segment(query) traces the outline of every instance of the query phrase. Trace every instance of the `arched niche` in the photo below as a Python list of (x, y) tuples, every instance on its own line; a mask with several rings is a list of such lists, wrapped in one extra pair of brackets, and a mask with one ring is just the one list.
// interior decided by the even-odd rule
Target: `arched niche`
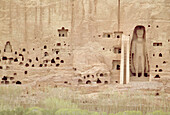
[(148, 77), (144, 75), (147, 75), (145, 74), (149, 75), (149, 64), (147, 48), (146, 43), (147, 45), (146, 40), (146, 31), (144, 26), (140, 25), (139, 25), (134, 28), (134, 29), (132, 38), (130, 46), (130, 70), (131, 76), (142, 77)]
[(12, 52), (12, 47), (9, 41), (7, 41), (4, 49), (4, 52)]

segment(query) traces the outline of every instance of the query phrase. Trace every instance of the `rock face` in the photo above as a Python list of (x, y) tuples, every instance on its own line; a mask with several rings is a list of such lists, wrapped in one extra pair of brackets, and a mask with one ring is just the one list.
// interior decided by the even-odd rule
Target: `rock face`
[[(117, 14), (118, 16), (118, 0), (1, 0), (0, 3), (0, 68), (0, 77), (7, 77), (7, 80), (2, 80), (2, 84), (14, 83), (17, 81), (21, 81), (25, 78), (39, 74), (39, 76), (54, 75), (58, 76), (58, 73), (63, 73), (63, 78), (70, 83), (90, 83), (94, 82), (111, 83), (109, 82), (115, 83), (119, 82), (120, 72), (121, 50), (121, 36), (119, 37), (113, 32), (118, 31)], [(120, 29), (125, 36), (130, 36), (130, 44), (132, 39), (134, 28), (139, 25), (145, 26), (146, 32), (146, 46), (149, 63), (149, 72), (150, 80), (155, 78), (170, 77), (170, 62), (169, 58), (170, 54), (170, 9), (170, 0), (120, 0)]]
[(76, 79), (80, 82), (88, 84), (92, 83), (90, 82), (97, 83), (110, 83), (110, 70), (106, 63), (105, 57), (102, 53), (102, 49), (100, 45), (96, 42), (89, 42), (82, 47), (77, 47), (73, 52), (73, 66), (76, 72), (75, 71), (75, 76), (78, 77), (74, 79)]
[(74, 67), (80, 69), (78, 70), (82, 71), (86, 68), (90, 68), (88, 67), (101, 64), (105, 64), (104, 59), (104, 58), (101, 51), (102, 51), (102, 49), (100, 45), (94, 42), (90, 42), (90, 43), (85, 44), (85, 46), (77, 48), (73, 51), (73, 62), (74, 66), (73, 64)]

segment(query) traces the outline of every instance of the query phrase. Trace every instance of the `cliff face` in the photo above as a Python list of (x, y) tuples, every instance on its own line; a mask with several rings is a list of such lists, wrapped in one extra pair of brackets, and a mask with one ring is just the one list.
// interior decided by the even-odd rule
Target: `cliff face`
[[(93, 40), (93, 37), (101, 34), (104, 32), (112, 32), (117, 30), (117, 0), (79, 0), (75, 1), (73, 18), (74, 22), (73, 26), (74, 30), (77, 35), (74, 39), (77, 44), (84, 44), (89, 41)], [(166, 0), (157, 0), (159, 1), (151, 0), (121, 0), (121, 24), (120, 28), (124, 33), (126, 35), (131, 35), (133, 30), (135, 26), (139, 25), (143, 25), (147, 28), (149, 24), (151, 28), (147, 29), (149, 33), (149, 29), (150, 29), (155, 33), (159, 33), (159, 35), (163, 32), (170, 34), (166, 31), (169, 29), (170, 23), (170, 12), (169, 8), (170, 6), (170, 2)], [(158, 26), (159, 30), (155, 30), (156, 26)], [(81, 37), (81, 41), (79, 40)], [(80, 41), (81, 43), (78, 42)]]
[[(0, 29), (0, 38), (2, 42), (1, 43), (0, 47), (3, 48), (6, 41), (11, 41), (12, 45), (17, 46), (16, 50), (20, 47), (25, 47), (25, 45), (30, 43), (32, 43), (26, 47), (30, 48), (39, 45), (46, 41), (48, 39), (58, 36), (57, 29), (63, 27), (71, 29), (71, 10), (72, 5), (70, 0), (18, 0), (1, 0), (0, 3), (1, 4), (0, 15), (1, 24)], [(23, 45), (20, 44), (22, 43)]]
[[(9, 68), (8, 66), (15, 67), (18, 69), (12, 68), (9, 72), (9, 76), (14, 70), (25, 69), (29, 66), (28, 74), (18, 70), (17, 77), (37, 74), (36, 68), (37, 69), (42, 68), (43, 71), (38, 71), (40, 76), (48, 73), (46, 67), (51, 71), (53, 69), (52, 73), (56, 73), (55, 68), (62, 67), (67, 68), (70, 72), (77, 70), (86, 74), (93, 72), (95, 70), (96, 73), (92, 74), (99, 77), (99, 74), (107, 76), (111, 73), (116, 82), (119, 81), (121, 53), (121, 39), (116, 39), (113, 32), (118, 30), (118, 23), (117, 19), (118, 11), (118, 0), (0, 0), (0, 49), (1, 61), (0, 65)], [(157, 70), (155, 70), (155, 64), (160, 65), (160, 69), (166, 74), (169, 75), (169, 64), (162, 65), (163, 62), (168, 63), (169, 61), (169, 52), (170, 46), (168, 41), (170, 41), (170, 0), (121, 0), (120, 9), (120, 29), (124, 35), (132, 37), (134, 29), (137, 25), (144, 25), (146, 32), (146, 48), (148, 52), (151, 70), (151, 75), (155, 76)], [(4, 50), (5, 46), (10, 53), (5, 52), (11, 56), (8, 61), (4, 56)], [(0, 76), (6, 76), (6, 69), (2, 69)], [(153, 43), (157, 44), (162, 43), (162, 47), (154, 47)], [(62, 32), (68, 36), (61, 36), (60, 30), (65, 30)], [(163, 55), (163, 57), (159, 59), (159, 54)], [(99, 73), (101, 69), (105, 73)], [(110, 81), (110, 77), (106, 82)], [(15, 60), (9, 60), (11, 59), (17, 59)], [(29, 69), (32, 67), (35, 69)]]
[[(2, 43), (0, 47), (8, 40), (10, 40), (24, 43), (25, 41), (29, 42), (29, 40), (37, 41), (35, 38), (41, 39), (45, 39), (51, 37), (57, 36), (57, 29), (62, 27), (69, 28), (70, 32), (72, 32), (72, 36), (74, 40), (75, 45), (82, 45), (89, 41), (94, 41), (93, 38), (105, 32), (112, 32), (117, 30), (117, 0), (56, 0), (23, 0), (25, 1), (17, 0), (1, 0), (0, 18), (1, 22), (0, 31), (1, 38)], [(159, 28), (159, 32), (165, 32), (169, 35), (167, 31), (170, 27), (169, 21), (170, 19), (170, 4), (169, 0), (125, 0), (121, 0), (121, 29), (126, 35), (130, 35), (135, 26), (141, 24), (145, 26), (149, 25), (154, 29), (158, 24)]]

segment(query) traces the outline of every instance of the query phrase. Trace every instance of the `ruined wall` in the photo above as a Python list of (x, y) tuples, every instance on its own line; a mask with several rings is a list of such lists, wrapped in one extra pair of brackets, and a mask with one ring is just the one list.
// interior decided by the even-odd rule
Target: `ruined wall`
[[(96, 64), (100, 64), (107, 68), (104, 72), (108, 72), (111, 77), (111, 81), (115, 82), (119, 82), (120, 67), (121, 37), (115, 36), (114, 31), (117, 31), (117, 0), (23, 0), (25, 1), (17, 0), (1, 0), (0, 3), (0, 54), (1, 58), (0, 63), (0, 76), (2, 77), (6, 76), (10, 77), (14, 77), (19, 80), (23, 78), (38, 74), (40, 76), (44, 76), (48, 74), (53, 74), (58, 73), (57, 67), (66, 68), (73, 76), (77, 75), (76, 71), (74, 65), (81, 63), (84, 59), (83, 65), (90, 65), (91, 57), (97, 57), (93, 59)], [(170, 4), (169, 0), (121, 0), (121, 14), (120, 23), (121, 21), (120, 29), (126, 36), (130, 36), (131, 39), (134, 28), (138, 25), (143, 25), (146, 29), (146, 35), (147, 49), (149, 53), (150, 69), (150, 74), (153, 79), (157, 74), (160, 76), (169, 76), (170, 72), (169, 69), (170, 41), (169, 34), (170, 26)], [(89, 54), (85, 54), (85, 56), (75, 62), (76, 59), (73, 51), (81, 52), (85, 52), (84, 47), (88, 46), (88, 42), (99, 50), (100, 55), (94, 55), (99, 51)], [(68, 30), (67, 37), (59, 36), (59, 31), (57, 30), (63, 27)], [(102, 62), (98, 63), (97, 59), (101, 56), (103, 57)], [(7, 52), (4, 52), (8, 40), (11, 44), (7, 46)], [(154, 43), (163, 43), (159, 46), (153, 46)], [(81, 64), (76, 69), (83, 68)], [(86, 68), (80, 72), (82, 72), (86, 72)], [(161, 52), (162, 57), (158, 57)], [(90, 73), (92, 68), (88, 68)], [(10, 52), (10, 48), (12, 48), (12, 52)], [(4, 56), (8, 59), (3, 58)]]

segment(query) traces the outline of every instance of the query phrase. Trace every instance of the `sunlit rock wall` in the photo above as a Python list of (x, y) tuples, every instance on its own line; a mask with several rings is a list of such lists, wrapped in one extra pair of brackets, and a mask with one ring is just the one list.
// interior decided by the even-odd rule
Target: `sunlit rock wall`
[[(48, 59), (51, 61), (54, 57), (57, 58), (55, 50), (59, 50), (62, 52), (60, 56), (64, 61), (65, 66), (62, 67), (74, 66), (74, 52), (72, 56), (72, 51), (78, 51), (78, 49), (82, 47), (86, 47), (89, 41), (91, 45), (95, 44), (97, 47), (99, 44), (100, 52), (103, 57), (102, 63), (107, 67), (111, 74), (112, 78), (116, 77), (116, 81), (119, 80), (119, 76), (120, 70), (113, 70), (113, 62), (115, 59), (118, 64), (120, 60), (120, 54), (116, 54), (114, 51), (115, 48), (120, 48), (121, 44), (120, 38), (115, 40), (114, 31), (117, 31), (118, 25), (117, 20), (118, 4), (117, 0), (0, 0), (0, 49), (1, 61), (4, 54), (5, 45), (9, 40), (12, 48), (12, 52), (11, 56), (14, 58), (18, 57), (18, 54), (23, 54), (25, 57), (24, 66), (27, 63), (27, 59), (32, 59), (35, 63), (37, 56), (41, 62), (37, 62), (37, 67), (45, 61), (44, 54), (46, 51), (50, 55)], [(126, 36), (130, 36), (130, 40), (134, 29), (137, 25), (141, 25), (145, 26), (146, 30), (146, 35), (147, 49), (149, 53), (150, 69), (150, 73), (152, 77), (158, 74), (161, 76), (168, 76), (170, 72), (168, 68), (169, 68), (170, 43), (170, 0), (121, 0), (120, 15), (120, 29)], [(64, 38), (59, 37), (58, 29), (60, 29), (63, 27), (68, 30), (68, 36)], [(153, 46), (153, 43), (162, 43), (162, 46), (158, 47)], [(5, 70), (1, 70), (1, 76), (4, 76), (4, 74), (8, 74)], [(110, 38), (104, 37), (104, 33), (110, 35)], [(163, 56), (160, 58), (159, 56), (160, 52)], [(159, 68), (163, 70), (162, 72), (159, 72)], [(61, 45), (57, 46), (57, 43), (61, 43)], [(43, 49), (46, 44), (47, 49)], [(1, 65), (6, 65), (2, 61)], [(22, 72), (21, 76), (26, 75)], [(98, 62), (97, 57), (95, 62)], [(22, 52), (24, 48), (26, 51)], [(75, 64), (79, 63), (77, 60)], [(56, 63), (54, 64), (58, 64), (56, 59)], [(162, 63), (165, 61), (167, 63)], [(155, 66), (158, 65), (158, 68)], [(89, 54), (92, 55), (93, 58), (93, 54)], [(31, 73), (28, 75), (32, 75)]]

